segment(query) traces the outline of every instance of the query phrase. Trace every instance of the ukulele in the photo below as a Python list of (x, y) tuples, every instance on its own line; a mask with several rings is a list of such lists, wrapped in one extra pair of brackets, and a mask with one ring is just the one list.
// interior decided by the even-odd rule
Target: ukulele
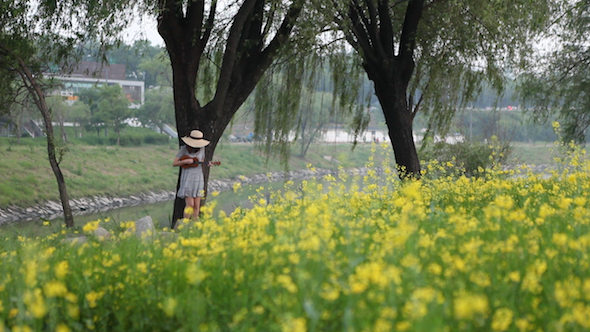
[[(193, 160), (193, 163), (189, 164), (184, 164), (180, 166), (183, 168), (197, 167), (200, 165), (208, 165), (209, 163), (210, 162), (203, 161), (199, 161), (199, 159), (195, 157), (191, 157), (187, 155), (185, 155), (181, 157), (180, 160), (191, 159)], [(219, 161), (212, 161), (211, 164), (213, 166), (218, 166), (222, 163)]]

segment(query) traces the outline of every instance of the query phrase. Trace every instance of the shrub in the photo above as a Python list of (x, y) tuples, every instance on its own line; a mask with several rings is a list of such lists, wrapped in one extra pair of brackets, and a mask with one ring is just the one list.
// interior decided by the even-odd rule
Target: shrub
[(427, 144), (421, 151), (421, 159), (427, 163), (434, 161), (443, 166), (447, 174), (463, 175), (470, 176), (479, 176), (483, 174), (484, 170), (492, 168), (505, 162), (511, 153), (513, 149), (509, 142), (499, 141), (494, 135), (489, 142), (485, 142), (469, 141), (452, 144), (444, 142), (439, 142), (432, 144)]

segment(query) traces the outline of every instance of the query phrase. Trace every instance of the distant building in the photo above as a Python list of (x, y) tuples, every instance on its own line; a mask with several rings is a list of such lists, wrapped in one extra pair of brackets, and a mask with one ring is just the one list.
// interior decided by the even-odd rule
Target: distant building
[(46, 74), (46, 76), (60, 80), (63, 84), (61, 88), (57, 93), (72, 101), (77, 99), (75, 94), (84, 89), (88, 89), (97, 86), (117, 84), (121, 86), (124, 93), (130, 102), (132, 108), (139, 108), (143, 103), (145, 99), (145, 86), (143, 81), (134, 81), (126, 80), (126, 66), (122, 64), (103, 65), (96, 62), (81, 61), (73, 72), (67, 75), (58, 75)]

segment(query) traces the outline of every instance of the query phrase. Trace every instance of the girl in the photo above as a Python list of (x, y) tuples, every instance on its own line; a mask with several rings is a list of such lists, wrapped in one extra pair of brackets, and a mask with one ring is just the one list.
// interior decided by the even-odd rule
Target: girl
[(177, 197), (185, 199), (184, 218), (189, 219), (191, 216), (189, 207), (192, 208), (192, 215), (194, 220), (199, 219), (199, 214), (201, 199), (204, 195), (204, 179), (202, 165), (206, 163), (204, 162), (205, 154), (205, 147), (211, 143), (207, 140), (203, 139), (203, 133), (198, 130), (191, 130), (190, 135), (181, 138), (185, 145), (182, 146), (176, 155), (172, 165), (182, 167), (179, 189), (177, 193)]

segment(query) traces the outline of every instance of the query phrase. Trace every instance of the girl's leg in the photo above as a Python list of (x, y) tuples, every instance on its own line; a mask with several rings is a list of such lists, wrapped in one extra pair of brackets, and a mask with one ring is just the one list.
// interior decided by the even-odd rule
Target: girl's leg
[(201, 197), (195, 197), (193, 203), (194, 201), (194, 205), (193, 208), (194, 208), (193, 212), (193, 216), (194, 220), (200, 219), (199, 218), (200, 209)]
[(183, 217), (186, 219), (190, 219), (191, 215), (190, 213), (187, 213), (187, 208), (189, 207), (193, 208), (193, 212), (194, 211), (198, 208), (195, 208), (195, 198), (193, 197), (185, 197), (185, 206), (184, 213)]

